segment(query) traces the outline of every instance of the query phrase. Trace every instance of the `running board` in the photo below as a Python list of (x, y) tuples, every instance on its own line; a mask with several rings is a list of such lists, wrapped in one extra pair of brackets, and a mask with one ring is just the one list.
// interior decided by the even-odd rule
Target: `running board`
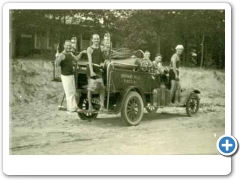
[[(60, 111), (67, 111), (67, 108), (63, 106), (60, 106), (59, 104), (58, 109)], [(100, 113), (98, 111), (90, 112), (86, 110), (84, 110), (80, 113), (91, 113), (95, 114), (96, 113)], [(114, 111), (107, 111), (109, 112), (104, 114), (119, 114), (114, 112)]]

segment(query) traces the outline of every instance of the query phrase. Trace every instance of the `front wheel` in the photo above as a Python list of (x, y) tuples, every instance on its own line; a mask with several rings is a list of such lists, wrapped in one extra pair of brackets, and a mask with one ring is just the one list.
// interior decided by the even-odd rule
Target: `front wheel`
[(125, 124), (129, 126), (135, 126), (139, 124), (143, 116), (143, 111), (144, 107), (142, 98), (138, 93), (134, 91), (130, 91), (127, 95), (127, 96), (124, 101), (123, 106), (121, 113), (121, 116), (124, 123)]
[(199, 109), (200, 100), (197, 94), (193, 93), (192, 93), (187, 101), (186, 106), (186, 111), (187, 115), (191, 117), (197, 114), (197, 113)]

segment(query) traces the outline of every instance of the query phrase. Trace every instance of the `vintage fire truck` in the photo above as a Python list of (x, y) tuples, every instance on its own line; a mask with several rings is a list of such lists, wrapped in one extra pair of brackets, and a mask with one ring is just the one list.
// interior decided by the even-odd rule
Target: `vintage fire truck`
[[(170, 95), (170, 91), (167, 80), (168, 80), (167, 73), (163, 74), (164, 75), (154, 73), (150, 67), (140, 67), (140, 68), (146, 70), (139, 70), (139, 67), (133, 63), (124, 63), (124, 61), (132, 61), (130, 60), (115, 61), (113, 60), (106, 60), (102, 68), (104, 81), (106, 88), (105, 106), (109, 114), (116, 114), (121, 113), (121, 117), (125, 125), (133, 126), (137, 125), (141, 122), (144, 112), (145, 107), (148, 113), (155, 113), (158, 108), (168, 107), (171, 102)], [(88, 111), (87, 84), (86, 67), (87, 63), (80, 62), (75, 70), (75, 74), (77, 90), (80, 94), (78, 106), (86, 111), (78, 114), (82, 120), (91, 120), (97, 118), (98, 114), (97, 112), (93, 113)], [(200, 99), (199, 97), (200, 91), (196, 89), (186, 89), (180, 93), (180, 101), (182, 105), (181, 107), (186, 108), (186, 112), (188, 116), (194, 116), (198, 112), (199, 108)], [(93, 93), (92, 96), (92, 102), (94, 109), (98, 110), (100, 106), (99, 94)], [(161, 80), (165, 78), (165, 81)]]
[[(107, 114), (116, 114), (121, 113), (121, 118), (124, 124), (131, 126), (136, 126), (141, 122), (144, 112), (144, 107), (148, 113), (156, 113), (157, 109), (169, 106), (171, 102), (170, 95), (170, 89), (169, 85), (168, 72), (166, 71), (162, 74), (156, 73), (154, 67), (150, 66), (139, 58), (129, 58), (131, 59), (119, 60), (109, 59), (101, 66), (105, 87), (105, 106), (107, 110)], [(78, 113), (80, 119), (90, 121), (98, 117), (98, 111), (94, 112), (88, 112), (87, 85), (88, 85), (87, 76), (87, 59), (78, 62), (75, 67), (75, 75), (76, 89), (80, 96), (78, 104), (79, 107), (85, 111)], [(200, 97), (199, 98), (200, 91), (196, 89), (186, 89), (180, 92), (180, 101), (182, 105), (181, 107), (186, 109), (187, 116), (192, 116), (196, 115), (199, 109)], [(92, 93), (92, 104), (94, 109), (97, 110), (100, 108), (100, 103), (99, 94), (95, 93)], [(137, 61), (141, 63), (136, 63)]]

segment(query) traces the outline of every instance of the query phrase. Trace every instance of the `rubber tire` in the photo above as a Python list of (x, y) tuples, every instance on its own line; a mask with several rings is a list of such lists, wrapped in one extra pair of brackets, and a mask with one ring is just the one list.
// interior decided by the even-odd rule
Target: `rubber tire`
[(99, 113), (94, 113), (90, 116), (85, 115), (87, 114), (82, 113), (78, 113), (79, 118), (82, 120), (86, 120), (90, 121), (97, 118), (98, 114)]
[[(128, 126), (137, 126), (140, 122), (142, 119), (144, 110), (144, 106), (142, 98), (139, 93), (138, 93), (134, 91), (130, 91), (127, 95), (125, 99), (124, 98), (123, 106), (121, 112), (121, 117), (124, 124)], [(127, 106), (129, 102), (132, 98), (136, 98), (138, 106), (140, 106), (139, 111), (140, 109), (138, 116), (136, 120), (132, 121), (131, 120), (128, 116), (127, 111)]]
[[(91, 115), (87, 115), (84, 113), (78, 113), (79, 118), (82, 120), (86, 120), (91, 121), (92, 119), (96, 119), (98, 115), (98, 113), (91, 113)], [(88, 108), (88, 102), (86, 96), (81, 96), (79, 100), (78, 107), (83, 109)], [(86, 100), (86, 107), (83, 106), (84, 100)]]
[(147, 105), (146, 109), (149, 114), (153, 114), (157, 112), (158, 108), (159, 107), (154, 107), (154, 109), (149, 109)]
[[(196, 93), (192, 93), (189, 97), (186, 103), (186, 112), (189, 117), (195, 116), (197, 113), (199, 109), (200, 101), (200, 99)], [(193, 115), (193, 113), (189, 111), (190, 101), (192, 99), (195, 98), (197, 101), (197, 108), (195, 113)]]

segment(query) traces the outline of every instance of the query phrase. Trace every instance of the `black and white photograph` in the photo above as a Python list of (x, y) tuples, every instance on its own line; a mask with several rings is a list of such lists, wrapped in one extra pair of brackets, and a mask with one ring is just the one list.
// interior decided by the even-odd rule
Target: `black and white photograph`
[(64, 10), (58, 9), (35, 10), (29, 9), (13, 9), (9, 11), (11, 24), (10, 29), (10, 110), (11, 114), (10, 123), (10, 154), (17, 155), (128, 155), (181, 155), (218, 154), (215, 144), (216, 139), (224, 134), (225, 122), (225, 9), (209, 10), (191, 10), (171, 9), (167, 10), (115, 9), (68, 9)]
[[(210, 157), (209, 162), (205, 167), (191, 171), (190, 175), (200, 172), (207, 174), (226, 174), (230, 169), (222, 170), (223, 166), (218, 169), (214, 168), (214, 164), (226, 161), (226, 168), (232, 162), (223, 156), (216, 144), (220, 143), (219, 139), (225, 135), (231, 135), (231, 51), (230, 47), (231, 39), (231, 8), (225, 4), (184, 4), (146, 4), (129, 3), (124, 6), (120, 3), (94, 5), (90, 3), (64, 4), (59, 3), (39, 4), (16, 4), (5, 7), (4, 15), (10, 19), (7, 23), (9, 46), (5, 53), (9, 59), (9, 91), (9, 120), (3, 122), (9, 126), (7, 133), (8, 150), (8, 159), (26, 158), (27, 163), (30, 157), (44, 160), (45, 155), (50, 158), (65, 158), (67, 165), (74, 157), (87, 163), (85, 169), (78, 173), (88, 175), (89, 162), (97, 162), (94, 167), (100, 164), (105, 156), (107, 167), (112, 162), (117, 163), (113, 157), (121, 161), (127, 162), (123, 168), (123, 172), (130, 175), (135, 173), (137, 168), (130, 168), (134, 163), (138, 166), (142, 158), (147, 162), (159, 160), (163, 157), (163, 162), (169, 162), (162, 174), (169, 174), (171, 169), (170, 164), (176, 162), (174, 167), (182, 161), (190, 162), (197, 158), (196, 162), (204, 161), (204, 158)], [(149, 168), (149, 173), (158, 174), (157, 167)], [(226, 150), (233, 148), (225, 141)], [(33, 166), (34, 170), (30, 174), (37, 174), (38, 169)], [(98, 175), (103, 166), (92, 174)], [(117, 168), (109, 174), (118, 174)], [(44, 170), (52, 163), (60, 163), (49, 161)], [(175, 174), (181, 174), (180, 170), (174, 169)], [(234, 153), (237, 148), (237, 141), (235, 141), (234, 149)], [(75, 166), (69, 173), (76, 172)], [(68, 174), (63, 171), (59, 170), (59, 174)], [(143, 170), (140, 174), (149, 174)], [(49, 174), (58, 174), (56, 170)], [(131, 159), (125, 161), (126, 156)], [(141, 158), (133, 162), (136, 157)]]

